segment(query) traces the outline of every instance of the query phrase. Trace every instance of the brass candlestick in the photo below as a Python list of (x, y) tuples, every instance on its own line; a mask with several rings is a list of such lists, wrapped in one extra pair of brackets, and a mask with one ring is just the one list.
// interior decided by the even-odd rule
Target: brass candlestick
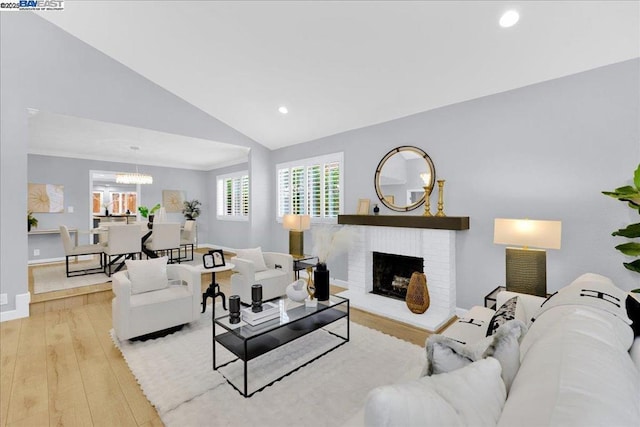
[(446, 180), (437, 180), (438, 186), (438, 204), (436, 216), (439, 217), (444, 217), (446, 216), (444, 212), (443, 211), (443, 188), (445, 181)]
[(430, 186), (424, 186), (424, 192), (425, 204), (423, 216), (431, 217), (432, 215), (430, 211), (430, 195), (432, 191), (432, 187)]

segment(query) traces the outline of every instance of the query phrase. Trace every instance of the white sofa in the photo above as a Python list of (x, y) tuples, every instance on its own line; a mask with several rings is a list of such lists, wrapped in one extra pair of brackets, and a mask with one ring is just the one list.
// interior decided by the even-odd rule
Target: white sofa
[(271, 252), (263, 252), (258, 248), (251, 250), (237, 250), (237, 256), (230, 259), (235, 266), (234, 269), (235, 273), (231, 277), (231, 294), (240, 296), (241, 302), (247, 304), (251, 304), (251, 286), (255, 284), (262, 284), (262, 300), (265, 301), (285, 295), (287, 286), (293, 282), (293, 258), (290, 254)]
[[(474, 386), (472, 375), (479, 375), (470, 369), (476, 362), (454, 371), (379, 388), (370, 393), (365, 409), (365, 424), (381, 426), (415, 426), (467, 425), (470, 418), (479, 421), (470, 425), (527, 426), (640, 426), (640, 337), (634, 338), (631, 320), (637, 332), (639, 319), (629, 319), (625, 305), (627, 293), (616, 288), (608, 278), (594, 274), (585, 274), (546, 301), (542, 298), (506, 292), (499, 293), (497, 299), (498, 308), (514, 296), (519, 296), (519, 316), (525, 316), (529, 328), (518, 346), (520, 363), (510, 388), (496, 387), (488, 380), (483, 387), (475, 385), (474, 392), (485, 401), (487, 395), (503, 400), (497, 403), (493, 401), (480, 406), (470, 399), (462, 403), (452, 397), (463, 388)], [(475, 307), (443, 334), (470, 347), (480, 343), (485, 333), (473, 335), (474, 324), (490, 321), (493, 311), (482, 307)], [(426, 393), (404, 393), (415, 388), (429, 390), (431, 398), (425, 399)], [(402, 392), (404, 397), (400, 403), (395, 396)], [(482, 365), (474, 368), (489, 373)], [(442, 389), (442, 384), (448, 384), (448, 388)]]
[[(113, 328), (119, 340), (126, 340), (192, 322), (200, 318), (201, 304), (201, 272), (193, 266), (176, 264), (167, 265), (167, 256), (155, 259), (135, 261), (127, 261), (127, 271), (119, 272), (113, 275), (113, 291), (115, 295), (112, 301), (112, 316)], [(145, 279), (141, 281), (130, 280), (130, 272)]]

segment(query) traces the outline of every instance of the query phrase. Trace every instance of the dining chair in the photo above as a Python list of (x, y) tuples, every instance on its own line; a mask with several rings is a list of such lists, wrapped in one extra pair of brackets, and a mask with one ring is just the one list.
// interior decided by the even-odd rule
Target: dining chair
[[(142, 245), (141, 240), (143, 233), (143, 229), (141, 225), (137, 224), (112, 225), (108, 227), (108, 241), (104, 251), (106, 258), (105, 273), (110, 277), (113, 273), (118, 271), (123, 268), (127, 259), (141, 259)], [(115, 265), (115, 270), (112, 269)]]
[[(149, 239), (145, 243), (145, 252), (149, 257), (149, 252), (153, 253), (156, 257), (163, 253), (167, 254), (170, 263), (176, 262), (180, 263), (180, 246), (181, 242), (180, 235), (180, 224), (178, 223), (160, 222), (162, 223), (154, 223), (152, 233)], [(174, 258), (174, 250), (178, 250), (178, 257)]]
[[(194, 257), (194, 252), (196, 237), (196, 229), (194, 220), (187, 220), (185, 223), (184, 228), (181, 232), (180, 248), (180, 252), (181, 260), (189, 261), (193, 261)], [(186, 256), (182, 257), (182, 248), (184, 248), (185, 255)], [(191, 255), (188, 259), (189, 248)]]
[[(65, 254), (66, 273), (67, 277), (71, 277), (83, 275), (99, 273), (104, 271), (104, 245), (100, 244), (75, 245), (72, 240), (67, 226), (62, 225), (59, 227)], [(70, 271), (69, 267), (69, 257), (76, 257), (83, 255), (100, 255), (100, 267), (94, 267)]]

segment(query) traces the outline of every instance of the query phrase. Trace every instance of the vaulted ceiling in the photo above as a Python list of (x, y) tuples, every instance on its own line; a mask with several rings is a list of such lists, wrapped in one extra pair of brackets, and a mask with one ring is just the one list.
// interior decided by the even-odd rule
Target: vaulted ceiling
[[(63, 12), (43, 12), (39, 15), (173, 93), (271, 149), (283, 147), (441, 107), (447, 105), (564, 76), (640, 56), (640, 9), (638, 1), (512, 1), (329, 1), (180, 1), (67, 1)], [(520, 21), (511, 28), (501, 28), (497, 22), (504, 11), (511, 9), (519, 11)], [(283, 105), (289, 109), (286, 115), (277, 110)]]

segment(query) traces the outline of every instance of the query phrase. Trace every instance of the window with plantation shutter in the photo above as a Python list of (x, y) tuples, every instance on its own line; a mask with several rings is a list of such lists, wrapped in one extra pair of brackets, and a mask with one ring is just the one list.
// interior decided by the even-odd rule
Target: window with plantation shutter
[(342, 183), (342, 175), (343, 153), (334, 154), (279, 164), (276, 167), (277, 189), (277, 216), (280, 221), (285, 214), (306, 214), (310, 215), (312, 222), (335, 222), (341, 210), (343, 196)]
[(216, 177), (217, 185), (217, 218), (231, 220), (248, 220), (249, 210), (249, 177), (247, 171), (233, 173)]

